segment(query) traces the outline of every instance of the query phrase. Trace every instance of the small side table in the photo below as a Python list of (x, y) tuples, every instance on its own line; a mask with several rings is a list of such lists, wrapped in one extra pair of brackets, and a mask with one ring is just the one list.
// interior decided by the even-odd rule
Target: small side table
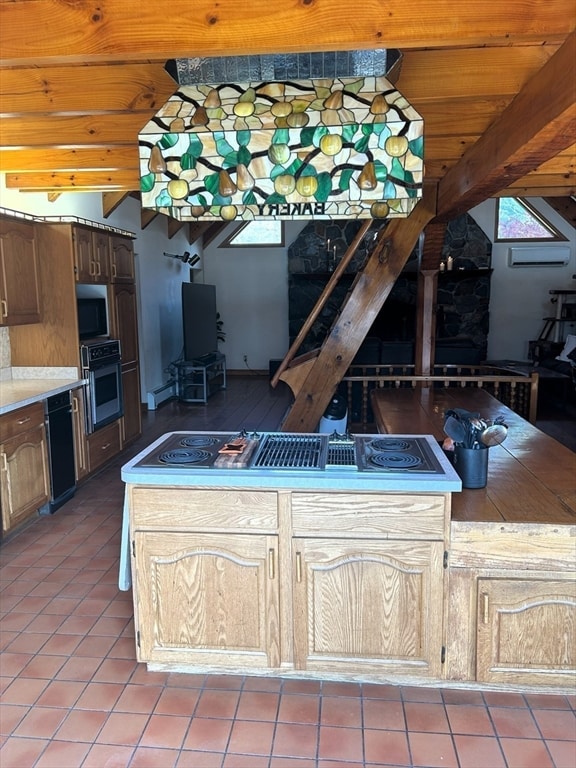
[(215, 352), (200, 358), (190, 361), (184, 361), (176, 364), (177, 372), (177, 394), (180, 401), (191, 403), (197, 402), (206, 403), (209, 397), (217, 391), (226, 388), (226, 362), (225, 355), (219, 352)]

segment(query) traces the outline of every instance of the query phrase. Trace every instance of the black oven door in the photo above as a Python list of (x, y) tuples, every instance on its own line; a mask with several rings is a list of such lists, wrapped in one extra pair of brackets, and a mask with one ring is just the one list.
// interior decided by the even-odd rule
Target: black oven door
[(121, 362), (103, 364), (101, 367), (92, 368), (88, 373), (87, 398), (86, 397), (87, 410), (88, 432), (91, 433), (123, 416), (123, 403), (121, 373)]

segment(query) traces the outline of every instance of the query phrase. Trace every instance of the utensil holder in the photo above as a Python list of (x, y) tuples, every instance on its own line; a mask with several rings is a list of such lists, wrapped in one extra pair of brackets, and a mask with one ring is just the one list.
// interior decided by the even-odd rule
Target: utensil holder
[(487, 482), (488, 464), (488, 456), (489, 450), (487, 447), (473, 448), (467, 448), (457, 444), (454, 449), (454, 467), (461, 479), (463, 488), (472, 489), (482, 488), (486, 486)]

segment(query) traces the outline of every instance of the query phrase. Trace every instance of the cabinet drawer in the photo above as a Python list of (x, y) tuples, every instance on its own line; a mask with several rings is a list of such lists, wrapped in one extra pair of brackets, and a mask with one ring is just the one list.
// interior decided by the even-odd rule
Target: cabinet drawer
[(135, 529), (180, 530), (248, 530), (254, 532), (275, 532), (278, 524), (277, 505), (277, 496), (275, 492), (228, 490), (200, 490), (189, 488), (162, 488), (137, 486), (130, 488), (130, 503), (132, 514), (132, 523)]
[(346, 536), (369, 538), (397, 538), (443, 539), (447, 519), (447, 504), (444, 495), (375, 494), (320, 493), (292, 493), (292, 521), (295, 535)]
[(88, 444), (88, 459), (90, 473), (98, 468), (120, 451), (120, 437), (119, 422), (117, 421), (99, 430), (88, 436), (87, 440)]
[(7, 440), (17, 435), (34, 428), (44, 423), (44, 411), (42, 402), (37, 402), (0, 417), (0, 436), (3, 441)]

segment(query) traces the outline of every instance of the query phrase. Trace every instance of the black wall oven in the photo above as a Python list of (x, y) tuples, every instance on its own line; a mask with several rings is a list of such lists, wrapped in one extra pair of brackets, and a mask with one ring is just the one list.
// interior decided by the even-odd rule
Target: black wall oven
[(121, 372), (121, 357), (120, 342), (116, 340), (97, 340), (85, 342), (81, 346), (82, 376), (89, 381), (86, 387), (86, 427), (89, 434), (119, 418), (123, 415), (123, 402)]

